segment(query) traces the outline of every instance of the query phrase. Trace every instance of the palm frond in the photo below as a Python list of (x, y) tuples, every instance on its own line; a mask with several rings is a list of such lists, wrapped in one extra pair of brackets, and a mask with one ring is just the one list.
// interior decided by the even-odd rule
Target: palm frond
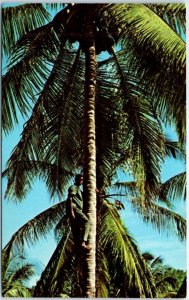
[[(80, 63), (80, 50), (78, 50), (78, 51), (71, 68), (70, 68), (68, 76), (69, 86), (66, 87), (64, 91), (64, 106), (61, 110), (58, 117), (59, 117), (58, 138), (59, 136), (58, 142), (57, 140), (58, 146), (57, 144), (56, 158), (54, 163), (57, 167), (56, 172), (55, 179), (56, 177), (57, 182), (55, 185), (55, 189), (57, 186), (58, 190), (60, 190), (59, 185), (59, 178), (61, 175), (59, 171), (59, 170), (61, 166), (62, 159), (65, 155), (65, 150), (70, 153), (75, 150), (74, 149), (77, 144), (75, 143), (74, 138), (76, 135), (75, 133), (76, 127), (79, 131), (78, 125), (79, 124), (75, 122), (75, 125), (77, 125), (77, 127), (75, 126), (73, 132), (73, 124), (71, 127), (69, 126), (71, 121), (74, 121), (73, 119), (75, 99), (74, 97), (75, 87), (77, 83), (76, 80), (76, 76), (78, 76), (78, 71)], [(48, 112), (51, 118), (54, 121), (54, 115), (52, 115), (52, 110), (48, 110)], [(54, 122), (53, 123), (53, 131), (54, 129)]]
[[(49, 62), (54, 62), (55, 59), (60, 48), (61, 43), (54, 29), (52, 22), (35, 29), (24, 35), (19, 39), (13, 48), (13, 52), (10, 58), (10, 61), (7, 67), (9, 69), (18, 63), (22, 60), (24, 60), (24, 66), (28, 70), (30, 66), (34, 68), (34, 60), (40, 58), (40, 57)], [(19, 68), (19, 64), (17, 68)], [(63, 45), (63, 40), (62, 43)]]
[(2, 100), (2, 123), (5, 133), (10, 132), (14, 125), (14, 122), (18, 123), (17, 114), (17, 108), (23, 117), (25, 117), (31, 108), (32, 102), (35, 102), (36, 96), (41, 90), (50, 73), (51, 66), (49, 61), (56, 58), (57, 54), (57, 46), (59, 46), (59, 40), (57, 45), (56, 37), (53, 33), (50, 26), (47, 25), (42, 28), (36, 30), (35, 35), (33, 32), (27, 35), (27, 38), (23, 37), (19, 42), (12, 58), (12, 62), (13, 66), (11, 66), (3, 77), (2, 88), (2, 93), (3, 97)]
[[(55, 164), (53, 164), (37, 160), (17, 160), (15, 157), (14, 161), (12, 156), (11, 161), (7, 169), (3, 172), (3, 176), (6, 176), (8, 180), (7, 187), (5, 194), (5, 198), (12, 199), (10, 200), (16, 202), (21, 201), (25, 198), (27, 194), (32, 188), (33, 183), (36, 178), (43, 180), (46, 184), (47, 188), (52, 196), (54, 190), (56, 186), (56, 180), (57, 168)], [(62, 196), (63, 192), (65, 191), (70, 180), (75, 174), (68, 170), (66, 170), (60, 166), (59, 169), (59, 185), (58, 196)]]
[(13, 298), (21, 297), (28, 298), (32, 296), (31, 293), (28, 288), (25, 287), (21, 285), (17, 285), (14, 287), (12, 287), (3, 293), (3, 296), (6, 297), (15, 297)]
[[(12, 250), (14, 249), (11, 249), (11, 254), (7, 252), (3, 252), (2, 255), (3, 258), (2, 263), (2, 269), (7, 271), (6, 272), (2, 272), (2, 295), (5, 297), (13, 297), (11, 296), (20, 297), (31, 296), (27, 287), (27, 282), (35, 272), (35, 266), (27, 261), (24, 256), (19, 254), (21, 253), (15, 254), (18, 253)], [(7, 254), (10, 254), (8, 260), (8, 262), (5, 258)]]
[(122, 49), (125, 49), (125, 57), (128, 65), (136, 74), (148, 91), (154, 95), (154, 102), (166, 120), (170, 122), (171, 117), (175, 120), (178, 134), (182, 143), (184, 144), (186, 127), (186, 118), (185, 113), (186, 109), (185, 100), (185, 83), (186, 79), (185, 70), (185, 61), (186, 57), (185, 48), (185, 42), (171, 28), (168, 24), (155, 13), (145, 5), (121, 4), (111, 4), (105, 7), (104, 12), (110, 30), (114, 30), (116, 35), (119, 36), (122, 45)]
[(137, 179), (139, 181), (145, 182), (145, 186), (146, 194), (155, 194), (158, 188), (158, 179), (160, 175), (160, 165), (164, 156), (164, 147), (161, 134), (158, 120), (155, 117), (152, 108), (150, 98), (144, 96), (144, 92), (141, 88), (139, 95), (139, 90), (132, 88), (130, 88), (131, 84), (127, 78), (128, 71), (122, 59), (119, 62), (119, 57), (114, 54), (115, 60), (118, 67), (118, 76), (121, 76), (121, 86), (123, 93), (123, 97), (125, 97), (124, 110), (127, 115), (128, 128), (127, 129), (127, 135), (132, 131), (131, 146), (131, 151), (133, 174)]
[(149, 263), (150, 262), (154, 259), (154, 255), (152, 255), (152, 254), (148, 252), (144, 252), (143, 254), (142, 252), (142, 255), (145, 260), (145, 261)]
[(49, 21), (50, 16), (42, 4), (38, 3), (38, 4), (31, 3), (29, 4), (20, 5), (12, 7), (3, 7), (2, 10), (2, 46), (3, 54), (10, 54), (12, 48), (15, 44), (18, 39), (24, 34), (32, 30), (45, 24), (45, 22)]
[(153, 53), (160, 62), (166, 64), (167, 67), (171, 68), (175, 68), (174, 63), (176, 64), (177, 70), (182, 73), (183, 69), (183, 64), (185, 60), (185, 44), (179, 36), (169, 27), (167, 23), (156, 14), (149, 8), (145, 5), (141, 4), (140, 5), (126, 4), (110, 4), (109, 7), (105, 6), (105, 12), (108, 12), (108, 23), (111, 27), (115, 22), (115, 27), (121, 28), (120, 39), (122, 35), (124, 38), (123, 43), (129, 43), (125, 37), (131, 35), (139, 51), (138, 45), (140, 44), (141, 48), (141, 51), (145, 49)]
[(14, 272), (12, 276), (10, 276), (11, 281), (10, 283), (7, 284), (11, 284), (11, 282), (12, 282), (18, 284), (19, 282), (19, 284), (23, 283), (22, 284), (27, 280), (33, 275), (34, 275), (35, 272), (33, 267), (35, 267), (31, 264), (27, 264), (29, 263), (21, 265), (20, 265), (19, 269), (18, 269)]
[(18, 123), (17, 110), (18, 109), (23, 117), (28, 116), (28, 112), (30, 111), (33, 101), (35, 101), (36, 95), (40, 90), (46, 80), (49, 73), (49, 69), (47, 66), (45, 61), (35, 59), (33, 67), (35, 68), (28, 68), (29, 64), (24, 64), (24, 60), (20, 62), (14, 66), (3, 76), (2, 83), (2, 123), (5, 133), (9, 133), (12, 129), (15, 122)]
[(168, 276), (166, 277), (165, 277), (161, 280), (158, 282), (157, 282), (156, 286), (158, 287), (165, 286), (165, 284), (167, 284), (173, 288), (177, 287), (176, 286), (176, 284), (177, 280), (175, 278)]
[(179, 160), (185, 160), (186, 158), (186, 153), (185, 149), (181, 146), (179, 142), (176, 142), (168, 138), (165, 138), (165, 152), (167, 157), (172, 157)]
[(49, 9), (54, 10), (58, 10), (58, 9), (66, 7), (67, 4), (61, 3), (45, 3), (46, 8)]
[(181, 3), (170, 3), (164, 4), (166, 3), (161, 4), (155, 3), (157, 4), (146, 4), (147, 6), (155, 12), (166, 22), (170, 25), (173, 30), (179, 34), (182, 39), (184, 34), (186, 33), (186, 9), (185, 4)]
[[(164, 149), (163, 140), (160, 133), (159, 123), (154, 116), (149, 95), (146, 95), (141, 85), (138, 89), (137, 81), (131, 75), (128, 70), (127, 65), (122, 57), (114, 52), (114, 63), (104, 65), (109, 69), (105, 72), (103, 66), (102, 73), (105, 78), (107, 72), (109, 77), (111, 77), (111, 82), (101, 80), (102, 87), (106, 87), (102, 92), (101, 99), (109, 86), (115, 85), (113, 94), (112, 94), (117, 102), (115, 117), (117, 121), (114, 126), (116, 127), (112, 133), (111, 139), (114, 147), (113, 150), (117, 152), (117, 163), (119, 163), (125, 159), (133, 173), (133, 174), (144, 187), (144, 181), (146, 185), (145, 188), (147, 194), (154, 194), (158, 187), (158, 179), (160, 175), (160, 164), (164, 154)], [(122, 153), (125, 152), (127, 156), (122, 158)], [(119, 149), (122, 149), (121, 156)], [(114, 72), (111, 73), (112, 68)]]
[(185, 298), (186, 297), (187, 287), (187, 278), (186, 275), (178, 291), (177, 296), (179, 298)]
[(160, 186), (160, 193), (159, 197), (160, 199), (164, 199), (168, 198), (172, 200), (178, 200), (176, 199), (183, 200), (181, 199), (185, 200), (186, 198), (186, 172), (184, 172), (174, 176), (165, 182)]
[(65, 216), (65, 202), (61, 202), (51, 207), (38, 215), (29, 221), (16, 231), (8, 243), (3, 249), (3, 253), (7, 253), (8, 250), (9, 252), (10, 246), (13, 250), (13, 247), (21, 248), (22, 250), (25, 240), (28, 244), (29, 245), (33, 245), (42, 235), (43, 237), (48, 234), (50, 230), (52, 230), (54, 225), (56, 225), (59, 220)]
[[(14, 47), (12, 56), (11, 56), (9, 65), (7, 66), (8, 70), (6, 74), (3, 77), (3, 120), (2, 118), (4, 131), (8, 132), (13, 128), (14, 120), (17, 124), (17, 112), (16, 108), (18, 108), (23, 116), (27, 115), (27, 112), (29, 108), (29, 104), (36, 99), (36, 94), (40, 93), (42, 88), (48, 77), (52, 68), (51, 64), (55, 62), (59, 52), (64, 47), (66, 40), (65, 38), (60, 41), (59, 36), (56, 32), (55, 27), (53, 22), (51, 22), (46, 25), (35, 29), (24, 35), (20, 38)], [(29, 102), (28, 98), (33, 101)], [(61, 55), (63, 55), (62, 51)]]
[[(52, 295), (52, 296), (56, 294), (58, 287), (58, 276), (60, 275), (61, 269), (66, 275), (71, 274), (72, 270), (73, 247), (73, 243), (70, 237), (70, 230), (68, 230), (68, 232), (64, 234), (48, 263), (45, 269), (42, 274), (40, 279), (37, 283), (36, 288), (35, 286), (34, 296), (41, 296), (43, 297)], [(61, 276), (61, 282), (63, 285), (65, 277)]]
[(162, 257), (161, 256), (157, 256), (159, 257), (154, 258), (152, 262), (151, 263), (151, 268), (154, 269), (152, 268), (157, 268), (162, 265), (163, 261)]
[(167, 235), (172, 234), (176, 234), (181, 241), (185, 239), (186, 237), (186, 220), (178, 214), (170, 210), (160, 206), (152, 202), (148, 202), (142, 206), (140, 198), (133, 198), (132, 201), (133, 206), (136, 211), (141, 215), (141, 217), (144, 221), (145, 222), (149, 223), (150, 222), (154, 228), (160, 232), (162, 232), (162, 231), (167, 233)]
[(108, 260), (103, 251), (103, 248), (100, 247), (100, 241), (99, 241), (97, 249), (97, 267), (96, 272), (97, 276), (96, 283), (96, 287), (97, 291), (96, 296), (99, 298), (106, 298), (110, 295), (109, 294), (110, 276), (108, 268)]
[(130, 198), (130, 196), (135, 197), (139, 194), (139, 191), (137, 191), (137, 183), (134, 181), (129, 181), (121, 182), (119, 181), (114, 184), (113, 184), (112, 188), (121, 193), (125, 193), (126, 196), (127, 194)]
[[(67, 93), (70, 87), (70, 79), (73, 71), (72, 64), (68, 64), (67, 61), (74, 60), (75, 56), (75, 51), (69, 52), (65, 51), (63, 56), (60, 54), (45, 85), (44, 89), (34, 107), (32, 115), (25, 125), (20, 142), (15, 148), (8, 162), (8, 169), (13, 176), (10, 185), (16, 190), (16, 174), (19, 174), (20, 178), (18, 183), (26, 183), (24, 188), (27, 190), (32, 185), (32, 179), (29, 175), (25, 177), (24, 168), (21, 168), (22, 164), (17, 162), (26, 162), (31, 166), (30, 160), (35, 161), (45, 161), (54, 166), (49, 174), (47, 182), (51, 194), (57, 192), (62, 193), (65, 182), (65, 176), (57, 175), (57, 171), (65, 170), (74, 172), (78, 166), (78, 162), (81, 156), (79, 136), (80, 138), (81, 118), (83, 106), (82, 101), (81, 87), (84, 75), (83, 59), (80, 60), (74, 86), (72, 90), (72, 98), (68, 97)], [(19, 198), (25, 195), (22, 188), (19, 193), (19, 186), (14, 195)], [(65, 99), (70, 99), (71, 102), (68, 110)], [(61, 131), (56, 129), (61, 127), (64, 133), (60, 140)], [(58, 147), (61, 139), (61, 147)], [(56, 168), (57, 157), (59, 157)], [(77, 96), (81, 94), (81, 99)], [(26, 163), (25, 167), (28, 169)]]
[(116, 210), (110, 205), (106, 202), (103, 207), (104, 213), (102, 219), (102, 223), (99, 236), (105, 248), (107, 247), (109, 253), (111, 251), (117, 261), (119, 259), (123, 266), (123, 268), (127, 282), (128, 291), (131, 286), (136, 290), (136, 295), (146, 297), (144, 296), (152, 297), (154, 294), (152, 279), (150, 273), (141, 256), (134, 242), (124, 227), (121, 223), (119, 216)]

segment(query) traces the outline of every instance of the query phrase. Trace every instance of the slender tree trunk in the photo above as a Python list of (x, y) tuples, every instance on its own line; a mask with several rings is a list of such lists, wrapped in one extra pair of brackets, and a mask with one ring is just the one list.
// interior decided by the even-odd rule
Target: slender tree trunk
[(96, 77), (97, 67), (95, 45), (94, 31), (92, 19), (94, 18), (90, 16), (86, 22), (85, 31), (87, 34), (87, 43), (85, 51), (86, 58), (85, 91), (85, 121), (84, 156), (84, 198), (86, 210), (88, 216), (90, 220), (90, 226), (89, 243), (92, 247), (92, 249), (86, 256), (86, 268), (85, 273), (86, 277), (85, 280), (86, 286), (85, 297), (94, 298), (96, 294), (96, 237), (96, 163), (95, 120), (95, 106), (96, 84)]

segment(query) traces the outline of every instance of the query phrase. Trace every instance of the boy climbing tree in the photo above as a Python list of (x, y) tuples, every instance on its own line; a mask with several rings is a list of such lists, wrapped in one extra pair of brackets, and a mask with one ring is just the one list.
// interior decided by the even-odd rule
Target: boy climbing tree
[[(83, 177), (80, 173), (75, 176), (75, 183), (68, 189), (67, 210), (68, 217), (69, 217), (73, 235), (75, 245), (76, 244), (77, 244), (86, 250), (89, 251), (91, 250), (91, 246), (87, 244), (88, 236), (89, 236), (90, 222), (88, 218), (83, 212), (83, 193), (80, 188), (80, 187), (83, 183)], [(81, 237), (80, 234), (80, 227), (81, 229)]]

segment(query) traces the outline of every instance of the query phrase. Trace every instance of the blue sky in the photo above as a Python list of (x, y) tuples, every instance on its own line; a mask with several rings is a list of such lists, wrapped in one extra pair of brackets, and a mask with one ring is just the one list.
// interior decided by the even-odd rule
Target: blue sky
[[(138, 216), (132, 210), (129, 205), (125, 205), (126, 209), (122, 213), (122, 217), (132, 235), (136, 240), (142, 252), (149, 251), (156, 256), (162, 255), (164, 263), (179, 269), (186, 269), (186, 244), (180, 242), (176, 236), (168, 236), (163, 232), (160, 234), (151, 227), (153, 226), (144, 224)], [(58, 202), (58, 198), (50, 201), (50, 197), (46, 190), (44, 183), (40, 181), (36, 181), (32, 191), (28, 193), (27, 198), (22, 203), (16, 204), (10, 201), (3, 200), (2, 207), (2, 240), (3, 246), (9, 241), (13, 233), (21, 227), (25, 223), (38, 214), (54, 204)], [(39, 261), (42, 266), (46, 265), (56, 246), (56, 244), (52, 234), (49, 234), (48, 238), (41, 241), (34, 247), (27, 249), (28, 258)], [(20, 119), (20, 123), (8, 137), (3, 136), (2, 148), (3, 168), (4, 169), (5, 164), (10, 155), (11, 152), (19, 140), (23, 127), (23, 120)], [(162, 177), (164, 181), (186, 169), (182, 162), (172, 159), (168, 159), (163, 167)], [(186, 203), (178, 200), (175, 204), (175, 208), (178, 213), (185, 217), (186, 213)], [(174, 131), (170, 128), (169, 133), (170, 137), (175, 137)], [(3, 179), (3, 196), (6, 185), (6, 179)], [(64, 198), (66, 200), (66, 194)]]

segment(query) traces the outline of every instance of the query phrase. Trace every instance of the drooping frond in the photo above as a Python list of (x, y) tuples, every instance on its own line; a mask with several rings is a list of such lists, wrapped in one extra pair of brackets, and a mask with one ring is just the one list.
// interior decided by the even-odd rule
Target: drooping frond
[[(121, 52), (118, 54), (114, 54), (114, 63), (107, 63), (103, 66), (102, 71), (103, 77), (100, 83), (101, 85), (99, 91), (102, 100), (107, 88), (112, 85), (112, 90), (114, 85), (114, 91), (111, 96), (115, 98), (114, 106), (115, 116), (115, 124), (109, 138), (112, 143), (110, 144), (116, 154), (117, 164), (118, 165), (125, 161), (133, 175), (137, 180), (141, 182), (141, 189), (144, 188), (144, 181), (146, 185), (145, 190), (147, 194), (155, 194), (158, 187), (158, 179), (160, 175), (160, 165), (161, 161), (164, 156), (164, 149), (163, 140), (160, 131), (159, 124), (154, 115), (152, 109), (150, 96), (145, 94), (145, 92), (141, 85), (138, 87), (137, 81), (130, 72)], [(110, 84), (108, 81), (109, 77), (111, 79)], [(101, 88), (103, 88), (102, 93)], [(124, 158), (123, 153), (125, 153)], [(106, 75), (107, 77), (105, 82)]]
[(101, 298), (107, 298), (109, 297), (110, 283), (110, 276), (108, 268), (108, 260), (100, 245), (100, 240), (97, 247), (97, 258), (96, 281), (96, 288), (97, 292), (96, 293), (96, 297)]
[(181, 146), (179, 142), (176, 142), (168, 138), (165, 138), (165, 152), (167, 157), (175, 158), (176, 159), (181, 160), (185, 160), (186, 158), (186, 153), (185, 149)]
[(19, 269), (15, 270), (11, 270), (9, 271), (13, 273), (11, 277), (10, 278), (11, 282), (10, 282), (8, 282), (8, 284), (12, 284), (10, 283), (12, 282), (17, 283), (23, 283), (30, 277), (33, 275), (34, 275), (34, 271), (33, 266), (32, 264), (25, 264), (21, 265)]
[(98, 74), (97, 83), (96, 106), (96, 118), (95, 116), (96, 127), (97, 163), (97, 167), (98, 181), (97, 183), (98, 187), (104, 188), (110, 185), (111, 177), (115, 174), (116, 163), (119, 156), (117, 152), (118, 145), (117, 144), (119, 136), (119, 124), (121, 117), (121, 112), (122, 108), (119, 104), (119, 100), (116, 96), (114, 91), (117, 89), (117, 83), (112, 80), (112, 73), (105, 69), (99, 69)]
[[(62, 30), (64, 33), (64, 24), (69, 16), (66, 11), (62, 10), (61, 13), (61, 24), (57, 23), (57, 19), (58, 13), (52, 21), (45, 25), (28, 32), (20, 38), (14, 47), (10, 62), (6, 68), (8, 69), (6, 73), (3, 77), (2, 91), (3, 97), (3, 116), (2, 120), (4, 132), (8, 133), (18, 121), (17, 116), (17, 107), (23, 116), (26, 116), (29, 109), (29, 104), (36, 100), (36, 96), (40, 93), (49, 75), (52, 68), (52, 62), (54, 64), (59, 53), (63, 48), (68, 37), (67, 33), (63, 38), (62, 35)], [(64, 56), (62, 52), (60, 56)]]
[(131, 133), (130, 143), (131, 167), (134, 176), (138, 181), (145, 182), (145, 187), (144, 185), (146, 195), (154, 195), (158, 188), (158, 181), (160, 174), (160, 165), (164, 156), (164, 146), (158, 120), (156, 118), (153, 114), (151, 97), (147, 94), (147, 98), (143, 89), (135, 90), (127, 78), (128, 71), (122, 57), (120, 57), (114, 54), (115, 60), (118, 70), (118, 76), (121, 76), (121, 81), (120, 86), (123, 92), (123, 97), (125, 98), (124, 105), (124, 110), (127, 115), (127, 124), (125, 130), (127, 135)]
[[(138, 205), (138, 202), (135, 203), (135, 200), (132, 200), (133, 197), (134, 199), (140, 197), (140, 191), (138, 188), (139, 184), (135, 181), (129, 181), (127, 182), (116, 182), (112, 187), (116, 193), (117, 192), (119, 196), (119, 192), (120, 194), (120, 196), (125, 196), (124, 200), (128, 201), (129, 203), (131, 202), (134, 207)], [(172, 209), (173, 207), (173, 206), (171, 201), (172, 200), (165, 196), (164, 197), (159, 195), (161, 195), (161, 183), (159, 183), (159, 187), (156, 194), (155, 199), (157, 199), (165, 204), (168, 208)], [(150, 204), (153, 199), (151, 198), (150, 200), (150, 197), (146, 203), (149, 202), (149, 206), (152, 205)], [(141, 205), (143, 205), (144, 204), (142, 198), (141, 201)]]
[(146, 5), (160, 16), (166, 22), (170, 25), (173, 30), (179, 34), (182, 39), (183, 39), (183, 36), (186, 32), (186, 9), (185, 4), (181, 3), (168, 3), (158, 4), (160, 3), (153, 4), (149, 3), (151, 4), (146, 4)]
[[(31, 190), (35, 179), (37, 178), (42, 179), (45, 183), (50, 194), (52, 195), (54, 190), (56, 186), (56, 182), (57, 168), (55, 164), (53, 164), (41, 161), (37, 161), (27, 160), (17, 161), (12, 159), (11, 164), (3, 173), (3, 176), (7, 176), (8, 181), (7, 188), (5, 194), (5, 198), (11, 199), (11, 200), (16, 202), (21, 201), (25, 198), (27, 193)], [(70, 180), (75, 174), (68, 170), (66, 170), (59, 166), (59, 191), (58, 196), (62, 195), (66, 188)]]
[(145, 297), (153, 297), (155, 291), (153, 286), (153, 282), (150, 273), (143, 260), (134, 242), (122, 224), (116, 209), (112, 207), (113, 206), (108, 204), (108, 202), (104, 202), (103, 207), (104, 212), (102, 216), (102, 222), (99, 236), (101, 243), (107, 251), (113, 255), (116, 261), (120, 261), (124, 275), (125, 281), (127, 285), (126, 289), (131, 291), (131, 286), (135, 291), (134, 296)]
[(9, 55), (13, 46), (14, 46), (17, 40), (24, 34), (34, 29), (43, 25), (48, 21), (49, 21), (50, 15), (41, 3), (36, 4), (32, 3), (28, 4), (20, 5), (12, 7), (2, 7), (2, 45), (3, 55), (7, 54)]
[[(43, 297), (52, 295), (53, 296), (57, 296), (58, 293), (62, 293), (64, 288), (63, 287), (65, 282), (68, 277), (74, 275), (72, 274), (73, 270), (72, 268), (73, 252), (73, 243), (70, 237), (70, 230), (68, 230), (67, 233), (63, 234), (62, 238), (59, 243), (47, 265), (45, 269), (41, 275), (41, 277), (37, 284), (35, 288), (34, 295), (35, 296), (39, 297)], [(59, 277), (61, 277), (61, 284), (59, 287), (59, 281)], [(61, 271), (62, 268), (62, 273)]]
[(165, 119), (169, 122), (172, 117), (175, 121), (178, 134), (182, 143), (185, 139), (186, 118), (185, 113), (186, 109), (185, 100), (185, 80), (186, 82), (185, 65), (186, 56), (185, 49), (185, 43), (169, 25), (148, 7), (142, 4), (111, 4), (105, 7), (103, 16), (107, 21), (109, 29), (113, 31), (118, 36), (123, 49), (125, 49), (125, 58), (130, 69), (132, 69), (148, 91), (154, 95), (154, 103)]
[(41, 28), (35, 30), (25, 36), (20, 40), (18, 42), (14, 51), (10, 67), (7, 72), (3, 77), (2, 88), (2, 96), (3, 94), (2, 103), (2, 123), (4, 131), (7, 133), (13, 128), (14, 122), (18, 123), (17, 108), (23, 116), (27, 116), (28, 111), (31, 107), (32, 102), (35, 102), (36, 96), (41, 90), (50, 73), (51, 66), (50, 62), (56, 58), (58, 52), (59, 41), (50, 25), (46, 25)]
[[(67, 177), (61, 175), (63, 169), (68, 172), (73, 173), (81, 163), (81, 144), (80, 140), (81, 122), (81, 117), (83, 113), (83, 95), (81, 92), (82, 84), (84, 76), (83, 59), (79, 61), (77, 67), (69, 63), (70, 61), (74, 62), (75, 56), (75, 51), (70, 52), (65, 50), (64, 55), (60, 54), (55, 64), (40, 96), (33, 110), (31, 117), (25, 125), (20, 142), (16, 146), (8, 162), (8, 170), (12, 177), (13, 182), (8, 182), (16, 188), (17, 173), (21, 176), (19, 182), (24, 184), (24, 180), (28, 179), (26, 186), (31, 186), (32, 182), (32, 178), (25, 177), (23, 173), (24, 171), (20, 162), (28, 162), (29, 166), (31, 160), (45, 162), (50, 165), (54, 165), (47, 177), (48, 178), (47, 185), (52, 195), (55, 192), (63, 193), (62, 189), (66, 183)], [(73, 77), (74, 68), (76, 73), (72, 87), (72, 93), (70, 96), (70, 81)], [(23, 197), (25, 193), (19, 192), (19, 188), (14, 195), (19, 198)], [(20, 181), (22, 177), (23, 182)]]
[(27, 289), (27, 282), (35, 272), (35, 266), (32, 264), (27, 262), (23, 256), (24, 255), (17, 254), (19, 255), (13, 255), (13, 253), (10, 255), (8, 261), (4, 259), (7, 253), (3, 252), (2, 255), (3, 258), (2, 263), (2, 269), (7, 271), (6, 272), (2, 272), (2, 295), (5, 297), (30, 297), (31, 295), (29, 289), (28, 287)]
[(186, 237), (186, 220), (178, 214), (166, 208), (160, 206), (152, 202), (151, 203), (147, 202), (146, 207), (145, 205), (141, 206), (141, 199), (139, 198), (133, 198), (132, 201), (133, 206), (136, 211), (140, 214), (142, 219), (146, 222), (150, 222), (154, 228), (160, 232), (162, 232), (162, 231), (167, 233), (167, 235), (172, 234), (176, 234), (180, 240), (184, 240)]
[[(74, 160), (72, 156), (78, 148), (78, 140), (80, 136), (80, 122), (75, 118), (77, 113), (76, 109), (80, 110), (79, 103), (79, 93), (77, 93), (77, 103), (75, 100), (77, 89), (81, 87), (78, 85), (77, 78), (79, 76), (80, 60), (80, 50), (78, 50), (77, 54), (74, 58), (73, 64), (69, 70), (67, 75), (67, 79), (63, 93), (63, 103), (58, 106), (56, 102), (54, 107), (50, 102), (47, 112), (50, 119), (48, 131), (48, 135), (53, 134), (55, 129), (58, 134), (58, 138), (56, 148), (56, 155), (53, 159), (56, 167), (56, 173), (55, 178), (57, 182), (54, 186), (54, 188), (60, 190), (59, 179), (60, 175), (60, 170), (62, 162), (62, 157), (67, 156), (67, 161), (65, 161), (65, 165), (67, 162), (67, 169), (69, 169), (69, 163), (70, 163), (70, 166), (73, 165)], [(55, 150), (54, 147), (50, 147), (46, 156), (53, 154), (52, 148)], [(55, 126), (55, 117), (58, 117), (59, 126)], [(69, 154), (71, 157), (70, 162), (69, 162)], [(75, 138), (78, 133), (77, 140)], [(69, 82), (69, 85), (66, 84)]]
[(22, 249), (25, 241), (29, 244), (27, 245), (32, 245), (42, 236), (46, 236), (53, 227), (58, 223), (61, 218), (65, 217), (65, 202), (61, 202), (51, 207), (43, 212), (39, 214), (28, 222), (15, 232), (11, 239), (8, 243), (3, 249), (3, 253), (6, 253), (10, 248), (17, 247)]
[(13, 54), (11, 55), (10, 62), (7, 67), (9, 69), (18, 63), (22, 60), (24, 60), (24, 66), (17, 64), (17, 70), (22, 67), (29, 71), (29, 68), (35, 67), (34, 60), (42, 58), (48, 62), (54, 62), (55, 59), (60, 48), (60, 42), (59, 38), (56, 33), (52, 24), (52, 22), (49, 23), (34, 30), (33, 30), (20, 38), (17, 42), (13, 49)]
[(20, 285), (15, 285), (17, 286), (13, 287), (5, 292), (3, 296), (6, 298), (12, 297), (16, 298), (20, 297), (18, 298), (30, 298), (32, 296), (31, 293), (28, 288), (25, 287)]
[(160, 199), (164, 199), (168, 198), (172, 200), (185, 200), (186, 198), (186, 172), (184, 172), (174, 176), (165, 182), (160, 186), (160, 193), (159, 197)]

